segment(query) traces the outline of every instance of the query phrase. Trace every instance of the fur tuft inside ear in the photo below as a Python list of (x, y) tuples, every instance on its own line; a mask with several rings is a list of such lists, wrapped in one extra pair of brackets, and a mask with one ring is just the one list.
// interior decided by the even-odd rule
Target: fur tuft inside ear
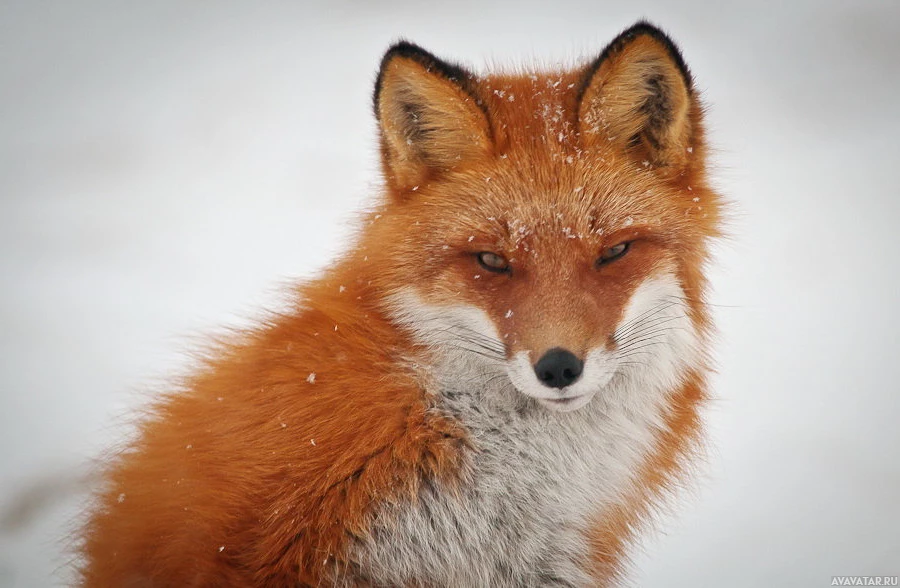
[(619, 35), (586, 70), (578, 107), (579, 131), (583, 144), (589, 148), (607, 144), (625, 151), (637, 159), (669, 172), (682, 170), (688, 165), (695, 132), (699, 129), (700, 108), (693, 91), (691, 75), (677, 47), (671, 39), (659, 29), (645, 22), (639, 22)]
[(442, 61), (412, 43), (400, 42), (389, 49), (383, 58), (375, 89), (374, 106), (380, 129), (382, 158), (385, 174), (390, 185), (397, 190), (406, 191), (435, 175), (488, 155), (492, 150), (491, 132), (486, 114), (473, 90), (474, 76), (462, 68)]

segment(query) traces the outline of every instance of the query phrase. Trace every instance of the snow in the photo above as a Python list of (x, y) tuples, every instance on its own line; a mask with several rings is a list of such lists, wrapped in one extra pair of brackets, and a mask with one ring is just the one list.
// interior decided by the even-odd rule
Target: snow
[(785, 3), (776, 10), (757, 2), (529, 3), (338, 4), (321, 2), (218, 3), (14, 0), (0, 4), (0, 275), (0, 352), (0, 512), (44, 486), (64, 488), (26, 523), (0, 529), (0, 587), (66, 585), (69, 533), (85, 503), (80, 476), (101, 450), (129, 433), (128, 416), (165, 386), (160, 382), (190, 366), (185, 350), (223, 325), (244, 326), (260, 308), (282, 308), (284, 285), (327, 266), (346, 242), (354, 219), (378, 183), (378, 153), (371, 116), (371, 84), (382, 50), (401, 35), (453, 60), (479, 65), (569, 62), (594, 55), (621, 29), (644, 16), (664, 26), (679, 41), (709, 109), (706, 123), (718, 167), (715, 183), (737, 203), (712, 273), (718, 325), (716, 399), (708, 412), (711, 452), (692, 491), (680, 494), (662, 520), (662, 532), (649, 535), (636, 555), (633, 586), (816, 586), (834, 575), (896, 571), (900, 522), (900, 426), (900, 313), (897, 309), (900, 210), (896, 102), (900, 87), (900, 3), (883, 1)]

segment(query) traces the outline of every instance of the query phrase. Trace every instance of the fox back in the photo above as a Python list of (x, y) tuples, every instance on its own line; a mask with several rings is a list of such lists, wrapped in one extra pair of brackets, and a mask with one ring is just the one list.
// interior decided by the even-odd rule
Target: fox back
[(475, 74), (403, 41), (390, 48), (382, 60), (374, 95), (384, 179), (383, 200), (365, 220), (355, 245), (320, 278), (299, 288), (294, 312), (275, 316), (214, 352), (197, 372), (153, 405), (133, 443), (108, 465), (105, 485), (83, 533), (81, 578), (85, 586), (591, 586), (611, 584), (624, 570), (629, 542), (661, 494), (680, 480), (700, 440), (699, 410), (706, 397), (707, 350), (712, 324), (704, 301), (709, 242), (718, 235), (721, 201), (708, 185), (701, 105), (681, 54), (664, 32), (640, 22), (617, 37), (596, 59), (570, 71)]

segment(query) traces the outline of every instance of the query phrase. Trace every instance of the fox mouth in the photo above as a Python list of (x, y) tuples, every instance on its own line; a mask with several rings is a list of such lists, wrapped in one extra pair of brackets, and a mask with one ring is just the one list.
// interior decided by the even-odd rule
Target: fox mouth
[(575, 397), (555, 399), (549, 399), (548, 402), (555, 404), (565, 405), (582, 397), (580, 396), (575, 396)]
[(535, 398), (536, 401), (544, 407), (555, 412), (571, 412), (579, 409), (585, 406), (592, 400), (594, 393), (592, 392), (565, 397), (557, 398)]

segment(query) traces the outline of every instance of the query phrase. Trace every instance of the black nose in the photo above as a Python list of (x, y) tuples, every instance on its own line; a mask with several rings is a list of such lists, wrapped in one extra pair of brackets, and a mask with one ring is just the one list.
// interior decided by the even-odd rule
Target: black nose
[(534, 366), (537, 377), (545, 386), (556, 388), (562, 388), (571, 384), (579, 378), (583, 369), (583, 362), (567, 350), (560, 348), (553, 348), (545, 353), (541, 359)]

